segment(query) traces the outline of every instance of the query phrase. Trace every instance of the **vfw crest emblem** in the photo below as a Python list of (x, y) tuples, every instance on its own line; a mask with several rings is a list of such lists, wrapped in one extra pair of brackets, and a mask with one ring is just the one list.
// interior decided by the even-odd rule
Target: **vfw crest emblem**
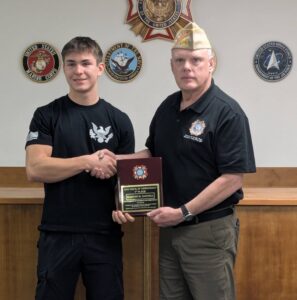
[(159, 38), (167, 40), (173, 40), (178, 30), (185, 26), (192, 21), (192, 16), (190, 10), (190, 6), (191, 0), (128, 0), (129, 8), (128, 13), (126, 18), (126, 22), (131, 25), (131, 29), (136, 35), (140, 35), (143, 39), (143, 41)]
[(133, 172), (133, 177), (137, 180), (139, 180), (143, 179), (142, 180), (146, 179), (148, 175), (148, 171), (146, 166), (144, 165), (136, 165), (135, 167), (134, 165)]
[(203, 133), (206, 126), (204, 121), (197, 119), (199, 120), (194, 121), (191, 126), (189, 130), (191, 135), (196, 137), (202, 134)]
[(92, 122), (92, 127), (89, 131), (90, 136), (91, 138), (96, 140), (99, 143), (108, 143), (111, 138), (113, 137), (113, 133), (110, 132), (111, 126), (109, 126), (105, 128), (102, 127), (104, 126), (98, 126)]

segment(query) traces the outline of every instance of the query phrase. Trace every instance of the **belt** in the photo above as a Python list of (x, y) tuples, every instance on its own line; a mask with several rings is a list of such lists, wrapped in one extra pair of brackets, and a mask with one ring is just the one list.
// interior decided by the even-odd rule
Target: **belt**
[(208, 221), (217, 219), (233, 214), (234, 210), (234, 209), (233, 205), (232, 207), (228, 207), (220, 210), (212, 211), (207, 212), (196, 215), (195, 215), (193, 219), (189, 221), (184, 221), (172, 227), (174, 228), (184, 226), (192, 225), (197, 224)]

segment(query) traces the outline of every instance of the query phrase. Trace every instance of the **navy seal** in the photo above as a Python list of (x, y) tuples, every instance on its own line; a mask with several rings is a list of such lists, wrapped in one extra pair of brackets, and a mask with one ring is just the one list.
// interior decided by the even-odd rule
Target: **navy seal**
[(141, 69), (142, 65), (142, 58), (137, 48), (132, 45), (128, 43), (117, 43), (110, 48), (107, 52), (105, 56), (106, 71), (109, 77), (114, 80), (118, 82), (126, 82), (130, 81), (136, 77), (139, 73)]

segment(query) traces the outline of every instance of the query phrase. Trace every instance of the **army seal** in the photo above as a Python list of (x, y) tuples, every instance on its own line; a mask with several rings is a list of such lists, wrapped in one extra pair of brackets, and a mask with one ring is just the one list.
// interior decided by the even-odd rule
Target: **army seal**
[(53, 79), (57, 74), (59, 70), (60, 66), (60, 61), (59, 56), (55, 48), (47, 43), (39, 42), (31, 45), (24, 51), (22, 61), (24, 70), (27, 77), (33, 81), (41, 83), (47, 82)]
[(275, 41), (271, 41), (262, 45), (256, 52), (254, 56), (254, 67), (256, 72), (261, 79), (268, 81), (279, 81), (285, 78), (291, 70), (293, 61), (291, 52), (287, 46), (280, 42)]
[(112, 79), (118, 82), (124, 83), (130, 81), (136, 77), (139, 73), (141, 69), (142, 65), (142, 58), (137, 48), (132, 45), (128, 43), (118, 43), (110, 47), (105, 56), (106, 74)]

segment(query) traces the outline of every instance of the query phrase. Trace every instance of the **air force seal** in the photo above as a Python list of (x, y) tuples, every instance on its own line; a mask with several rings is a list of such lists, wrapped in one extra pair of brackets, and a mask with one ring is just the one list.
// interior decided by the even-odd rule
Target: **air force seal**
[(292, 55), (290, 51), (287, 46), (282, 43), (274, 41), (272, 41), (264, 44), (259, 48), (255, 54), (254, 59), (254, 65), (256, 73), (264, 80), (269, 81), (277, 81), (281, 80), (288, 75), (292, 67)]

